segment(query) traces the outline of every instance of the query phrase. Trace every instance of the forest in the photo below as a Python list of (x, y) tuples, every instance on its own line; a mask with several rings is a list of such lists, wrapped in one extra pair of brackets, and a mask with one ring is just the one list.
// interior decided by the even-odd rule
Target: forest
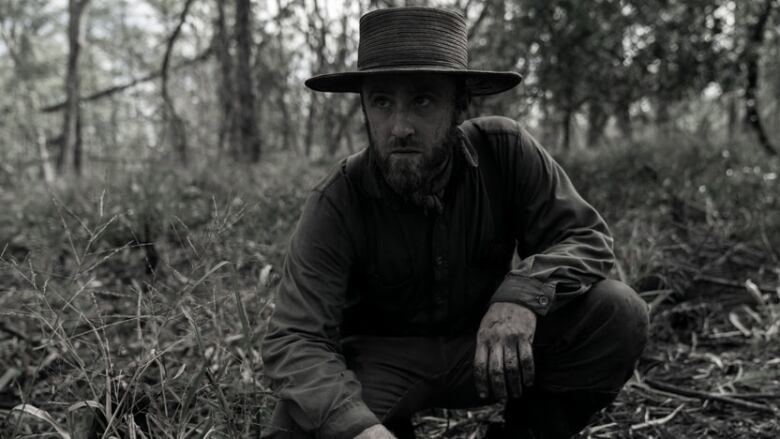
[[(580, 435), (584, 438), (777, 438), (780, 432), (780, 9), (775, 0), (0, 0), (0, 438), (208, 438), (261, 437), (276, 400), (263, 373), (260, 346), (289, 239), (310, 191), (342, 158), (368, 145), (359, 95), (311, 92), (302, 82), (313, 75), (356, 69), (360, 15), (378, 8), (419, 5), (445, 7), (467, 17), (471, 68), (521, 72), (524, 83), (507, 93), (473, 100), (468, 116), (502, 115), (521, 122), (562, 165), (582, 195), (601, 212), (614, 234), (617, 260), (612, 276), (633, 286), (651, 309), (651, 339), (632, 377), (616, 401)], [(477, 438), (501, 416), (499, 406), (470, 410), (429, 410), (415, 417), (418, 438)]]

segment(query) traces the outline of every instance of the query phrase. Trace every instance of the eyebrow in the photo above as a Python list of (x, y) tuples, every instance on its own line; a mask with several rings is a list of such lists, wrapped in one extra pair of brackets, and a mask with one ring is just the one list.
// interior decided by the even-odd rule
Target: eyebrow
[[(417, 95), (424, 94), (440, 95), (442, 92), (431, 87), (423, 86), (417, 86), (411, 89), (411, 94)], [(392, 94), (392, 92), (387, 89), (380, 86), (375, 87), (367, 89), (367, 95), (382, 94)]]
[(367, 87), (367, 94), (386, 93), (384, 94), (390, 93), (388, 90), (381, 85), (374, 85)]

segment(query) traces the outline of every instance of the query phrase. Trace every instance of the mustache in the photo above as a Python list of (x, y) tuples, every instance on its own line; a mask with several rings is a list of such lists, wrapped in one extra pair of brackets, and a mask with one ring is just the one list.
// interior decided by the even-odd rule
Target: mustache
[(424, 149), (424, 145), (415, 138), (410, 137), (406, 137), (400, 138), (394, 137), (389, 139), (388, 145), (389, 149), (393, 150), (398, 149), (413, 149), (420, 150)]

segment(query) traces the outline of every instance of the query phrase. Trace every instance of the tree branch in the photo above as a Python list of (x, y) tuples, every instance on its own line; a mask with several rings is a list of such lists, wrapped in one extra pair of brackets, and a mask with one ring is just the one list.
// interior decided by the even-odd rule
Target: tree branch
[[(157, 70), (145, 76), (133, 79), (123, 84), (118, 84), (79, 98), (80, 102), (86, 102), (98, 100), (104, 98), (146, 82), (155, 80), (162, 75), (162, 70)], [(184, 61), (176, 65), (169, 68), (169, 70), (174, 71), (206, 60), (212, 53), (212, 48), (208, 48), (195, 57)], [(59, 111), (63, 109), (66, 103), (65, 100), (39, 109), (42, 113), (49, 113)]]

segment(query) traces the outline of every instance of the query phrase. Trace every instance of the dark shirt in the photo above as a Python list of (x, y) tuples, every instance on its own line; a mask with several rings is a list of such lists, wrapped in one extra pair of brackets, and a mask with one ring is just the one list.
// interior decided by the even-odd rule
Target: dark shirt
[(348, 158), (314, 189), (306, 203), (297, 228), (291, 240), (263, 349), (266, 371), (279, 395), (301, 410), (292, 415), (305, 429), (317, 431), (324, 437), (350, 437), (378, 421), (360, 399), (360, 384), (346, 366), (338, 344), (341, 336), (361, 334), (394, 336), (476, 334), (480, 320), (492, 302), (511, 302), (524, 305), (542, 316), (560, 307), (605, 277), (613, 262), (612, 239), (602, 218), (576, 191), (565, 172), (527, 132), (511, 119), (491, 117), (465, 121), (466, 136), (455, 152), (455, 167), (443, 196), (443, 212), (429, 211), (405, 202), (389, 188), (374, 164), (370, 148)]

